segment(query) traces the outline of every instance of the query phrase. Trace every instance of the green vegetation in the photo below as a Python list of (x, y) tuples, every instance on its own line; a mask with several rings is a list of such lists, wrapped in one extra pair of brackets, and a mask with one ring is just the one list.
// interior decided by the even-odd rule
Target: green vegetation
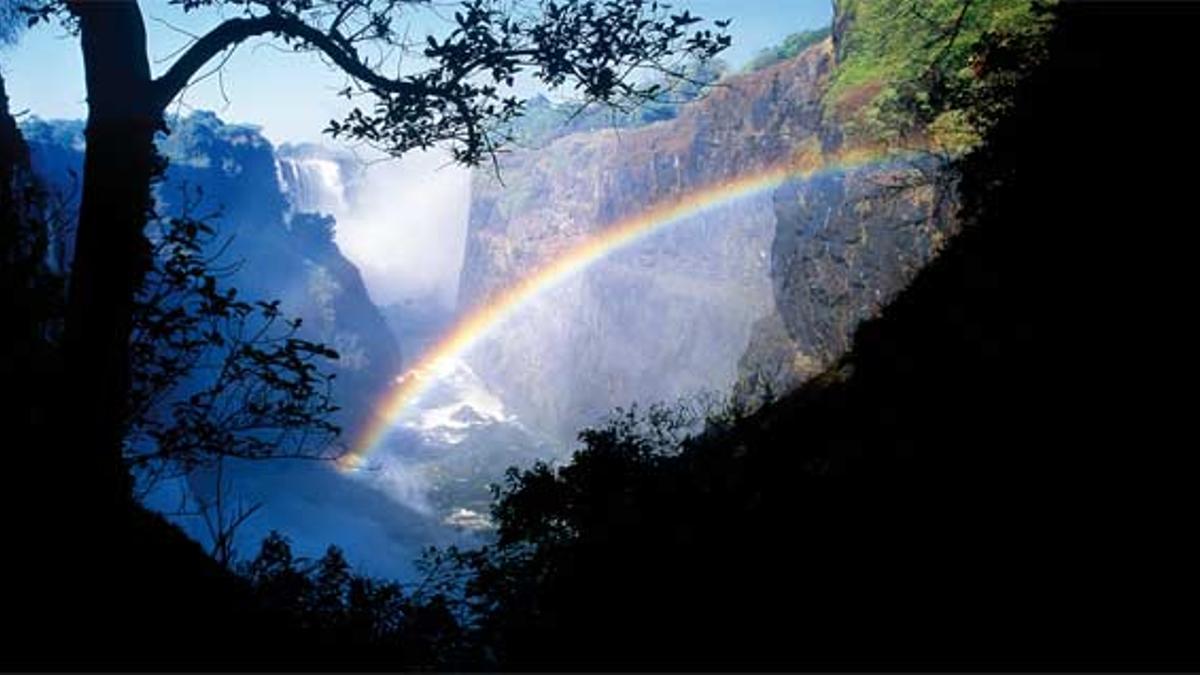
[(818, 29), (798, 32), (788, 36), (778, 45), (761, 50), (750, 62), (745, 68), (745, 72), (754, 72), (795, 57), (811, 46), (823, 41), (830, 36), (832, 30), (828, 27)]
[[(937, 66), (884, 84), (855, 109), (911, 114), (920, 131), (968, 126), (983, 139), (956, 161), (964, 229), (882, 314), (858, 327), (852, 352), (804, 386), (755, 410), (633, 409), (580, 436), (581, 448), (568, 464), (511, 471), (495, 495), (495, 541), (477, 551), (430, 550), (414, 587), (356, 573), (335, 547), (316, 560), (297, 557), (284, 537), (272, 533), (234, 579), (164, 521), (128, 503), (109, 520), (93, 517), (104, 505), (69, 499), (76, 456), (39, 441), (64, 420), (38, 410), (37, 401), (61, 401), (63, 376), (32, 359), (54, 346), (37, 303), (57, 302), (62, 285), (41, 286), (44, 242), (27, 230), (41, 202), (30, 190), (28, 158), (0, 86), (0, 311), (13, 329), (0, 332), (6, 380), (15, 394), (8, 486), (13, 573), (5, 605), (16, 631), (4, 656), (22, 666), (136, 668), (159, 665), (372, 670), (746, 670), (1086, 667), (1149, 663), (1165, 668), (1197, 662), (1193, 627), (1169, 609), (1195, 606), (1194, 460), (1185, 443), (1190, 408), (1178, 391), (1183, 355), (1141, 316), (1167, 325), (1185, 303), (1167, 291), (1186, 288), (1188, 246), (1162, 247), (1162, 231), (1190, 215), (1189, 172), (1152, 171), (1187, 149), (1169, 143), (1110, 143), (1115, 121), (1132, 130), (1187, 128), (1189, 107), (1145, 98), (1187, 78), (1190, 26), (1163, 12), (1143, 18), (1064, 2), (1050, 57), (1020, 82), (1019, 49), (1032, 24), (979, 36), (963, 86), (933, 87), (924, 107), (916, 83), (945, 83)], [(223, 302), (202, 285), (203, 303)]]
[[(1050, 24), (1050, 9), (1057, 0), (905, 0), (899, 3), (876, 0), (838, 0), (833, 27), (797, 32), (757, 54), (741, 72), (755, 72), (790, 59), (835, 33), (839, 58), (825, 100), (827, 115), (844, 130), (850, 144), (928, 145), (952, 155), (960, 155), (976, 145), (988, 127), (1003, 116), (1013, 86), (1040, 60), (1039, 46)], [(660, 80), (661, 95), (632, 109), (582, 108), (575, 102), (554, 103), (540, 96), (527, 102), (522, 116), (505, 131), (521, 146), (539, 148), (564, 135), (606, 128), (630, 128), (675, 118), (680, 104), (691, 101), (726, 74), (723, 64), (715, 62), (688, 70), (685, 80)]]
[(839, 26), (838, 65), (826, 98), (827, 113), (844, 124), (851, 139), (894, 144), (924, 137), (941, 149), (957, 155), (977, 143), (982, 132), (1002, 113), (991, 102), (1010, 98), (1004, 93), (1021, 73), (997, 74), (1000, 69), (989, 63), (990, 77), (980, 77), (987, 61), (1003, 60), (1003, 54), (1019, 52), (1024, 59), (1010, 62), (1013, 69), (1026, 71), (1038, 61), (1031, 48), (1048, 29), (1050, 0), (932, 0), (893, 2), (870, 0), (839, 0), (835, 21)]

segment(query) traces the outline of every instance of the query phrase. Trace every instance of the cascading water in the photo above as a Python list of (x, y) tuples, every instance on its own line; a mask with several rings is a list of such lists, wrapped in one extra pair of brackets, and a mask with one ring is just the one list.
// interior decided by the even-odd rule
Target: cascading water
[[(276, 178), (293, 214), (314, 212), (335, 216), (337, 244), (364, 274), (374, 302), (383, 301), (385, 314), (394, 315), (393, 333), (408, 359), (413, 359), (438, 328), (448, 323), (453, 310), (444, 299), (455, 292), (465, 229), (469, 174), (465, 171), (436, 172), (445, 159), (435, 155), (416, 156), (405, 163), (377, 164), (369, 171), (350, 153), (315, 145), (282, 146), (276, 150)], [(520, 425), (466, 363), (456, 363), (448, 377), (411, 414), (397, 420), (386, 456), (357, 478), (414, 511), (417, 517), (465, 531), (485, 529), (489, 494), (479, 481), (465, 479), (470, 476), (499, 476), (513, 461), (538, 459), (552, 454), (544, 438)]]
[(336, 217), (335, 237), (340, 250), (358, 266), (374, 302), (381, 307), (401, 303), (437, 304), (443, 310), (450, 310), (456, 297), (463, 252), (470, 190), (470, 172), (460, 167), (446, 167), (450, 159), (442, 152), (415, 153), (398, 160), (384, 161), (368, 156), (364, 160), (348, 151), (311, 144), (284, 145), (276, 150), (276, 179), (293, 212), (316, 212)]
[(339, 216), (344, 215), (350, 207), (349, 188), (356, 179), (359, 171), (353, 158), (339, 156), (324, 148), (316, 146), (301, 145), (297, 146), (283, 146), (277, 152), (277, 172), (280, 185), (294, 211), (317, 212)]

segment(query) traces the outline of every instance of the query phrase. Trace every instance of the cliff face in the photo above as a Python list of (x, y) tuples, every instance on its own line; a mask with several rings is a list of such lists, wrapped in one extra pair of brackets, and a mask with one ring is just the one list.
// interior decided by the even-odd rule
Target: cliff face
[[(948, 192), (934, 185), (938, 171), (931, 159), (900, 165), (877, 165), (791, 182), (692, 217), (602, 261), (539, 298), (481, 344), (471, 356), (472, 365), (525, 419), (565, 437), (613, 407), (637, 401), (668, 400), (702, 390), (728, 391), (734, 384), (743, 399), (767, 387), (778, 392), (795, 386), (845, 350), (854, 326), (901, 288), (932, 255), (949, 225)], [(832, 154), (841, 149), (842, 134), (826, 121), (821, 100), (834, 64), (832, 40), (823, 41), (795, 58), (763, 70), (726, 80), (704, 99), (682, 109), (676, 119), (640, 128), (571, 135), (537, 151), (516, 152), (501, 163), (502, 186), (489, 173), (476, 176), (461, 287), (461, 305), (471, 307), (552, 259), (584, 237), (660, 201), (678, 198), (711, 184), (745, 175), (798, 155)]]
[(771, 274), (775, 308), (772, 314), (757, 324), (749, 348), (740, 361), (739, 396), (748, 402), (765, 393), (782, 394), (821, 371), (850, 348), (854, 330), (860, 322), (872, 317), (926, 265), (956, 228), (954, 186), (951, 177), (933, 157), (924, 157), (787, 182), (774, 193), (776, 232), (771, 251)]
[(886, 295), (893, 293), (921, 267), (942, 243), (952, 219), (952, 202), (948, 186), (938, 185), (938, 165), (931, 159), (917, 163), (870, 169), (788, 183), (775, 193), (775, 208), (778, 224), (771, 255), (776, 306), (790, 334), (813, 356), (824, 361), (833, 358), (850, 348), (849, 335), (857, 323), (875, 313)]
[[(879, 153), (881, 160), (861, 167), (787, 182), (774, 195), (776, 231), (771, 253), (771, 272), (775, 310), (757, 324), (749, 347), (739, 363), (740, 378), (735, 392), (740, 400), (754, 405), (764, 396), (785, 393), (826, 368), (849, 349), (857, 324), (876, 315), (931, 260), (949, 236), (958, 231), (956, 179), (942, 157), (930, 154), (885, 159), (886, 153)], [(828, 100), (819, 145), (828, 156), (847, 151), (847, 145), (862, 142), (861, 133), (851, 141), (840, 120), (853, 119), (856, 110), (843, 99), (840, 114), (830, 110)], [(831, 32), (834, 76), (847, 56), (856, 18), (854, 3), (837, 2)], [(867, 97), (851, 98), (860, 106), (867, 104)]]
[(345, 414), (344, 424), (352, 427), (400, 369), (400, 352), (379, 310), (371, 301), (358, 269), (343, 255), (332, 239), (335, 222), (308, 214), (324, 205), (305, 200), (297, 182), (288, 180), (287, 159), (278, 159), (276, 149), (253, 128), (223, 124), (210, 113), (198, 113), (178, 123), (162, 149), (171, 158), (167, 179), (158, 191), (170, 211), (182, 208), (178, 200), (183, 188), (201, 188), (200, 213), (217, 210), (216, 225), (221, 236), (232, 236), (229, 258), (243, 262), (231, 281), (251, 297), (282, 299), (284, 311), (303, 318), (302, 334), (338, 350), (336, 394)]
[[(738, 356), (745, 350), (753, 322), (768, 312), (773, 302), (768, 266), (775, 225), (772, 195), (767, 190), (670, 226), (609, 257), (537, 299), (477, 348), (470, 358), (473, 366), (525, 420), (565, 438), (613, 408), (637, 401), (669, 400), (701, 390), (726, 389), (735, 381)], [(594, 132), (565, 137), (536, 152), (516, 152), (501, 163), (502, 186), (492, 175), (482, 173), (475, 179), (459, 305), (470, 307), (550, 261), (583, 238), (656, 203), (686, 195), (706, 186), (749, 174), (783, 160), (816, 137), (821, 120), (819, 94), (831, 62), (827, 44), (796, 59), (729, 82), (703, 100), (682, 109), (676, 119), (640, 128)]]
[[(160, 214), (168, 217), (186, 212), (215, 226), (221, 246), (228, 242), (220, 262), (234, 267), (226, 282), (239, 290), (240, 297), (265, 300), (280, 299), (284, 313), (304, 319), (301, 336), (330, 345), (340, 353), (334, 390), (344, 411), (343, 423), (351, 427), (400, 368), (398, 348), (380, 312), (372, 303), (357, 269), (337, 248), (331, 238), (332, 231), (312, 227), (313, 217), (299, 212), (313, 204), (294, 204), (299, 187), (278, 169), (275, 148), (252, 127), (226, 124), (210, 113), (201, 112), (173, 121), (171, 134), (160, 141), (160, 150), (170, 161), (165, 178), (157, 187)], [(35, 171), (68, 203), (79, 194), (73, 173), (81, 175), (83, 145), (82, 124), (75, 122), (43, 122), (34, 120), (25, 125)], [(60, 259), (70, 261), (70, 241), (64, 241)]]

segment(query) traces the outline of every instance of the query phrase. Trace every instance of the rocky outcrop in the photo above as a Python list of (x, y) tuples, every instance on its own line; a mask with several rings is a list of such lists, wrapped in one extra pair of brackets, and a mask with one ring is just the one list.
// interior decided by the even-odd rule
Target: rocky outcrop
[[(772, 196), (767, 189), (665, 228), (594, 265), (533, 302), (476, 348), (470, 359), (475, 370), (529, 423), (565, 438), (617, 406), (637, 401), (670, 400), (702, 390), (726, 390), (737, 378), (736, 362), (747, 346), (753, 323), (769, 311), (773, 302), (768, 263), (776, 226)], [(831, 63), (828, 41), (793, 60), (724, 83), (704, 99), (681, 109), (676, 119), (638, 128), (569, 135), (538, 151), (513, 153), (500, 164), (500, 178), (482, 172), (475, 179), (460, 297), (463, 308), (486, 303), (492, 295), (607, 226), (665, 200), (681, 198), (708, 186), (755, 173), (807, 148), (820, 131), (820, 92)]]
[[(166, 181), (158, 190), (168, 212), (184, 208), (179, 199), (190, 190), (200, 190), (199, 214), (214, 212), (217, 229), (223, 237), (231, 237), (228, 258), (241, 262), (230, 281), (251, 297), (281, 299), (284, 311), (303, 319), (302, 335), (333, 347), (339, 354), (335, 394), (344, 412), (344, 425), (353, 427), (400, 370), (400, 353), (380, 311), (372, 302), (357, 267), (342, 254), (333, 239), (336, 222), (328, 216), (309, 212), (323, 207), (300, 192), (298, 183), (287, 181), (275, 148), (253, 127), (223, 123), (212, 114), (200, 112), (178, 122), (162, 148), (171, 160)], [(326, 162), (313, 148), (289, 148), (283, 155), (301, 162)]]
[[(200, 112), (172, 121), (172, 133), (160, 141), (160, 150), (169, 160), (166, 176), (156, 188), (160, 214), (169, 217), (184, 213), (206, 220), (217, 232), (222, 264), (231, 266), (226, 282), (239, 290), (240, 298), (281, 300), (284, 313), (303, 319), (301, 336), (333, 346), (342, 356), (336, 364), (335, 394), (343, 410), (342, 424), (352, 428), (400, 368), (399, 350), (379, 310), (373, 305), (356, 267), (339, 251), (332, 239), (334, 222), (306, 213), (292, 202), (298, 186), (281, 181), (274, 148), (254, 127), (224, 123), (212, 113)], [(34, 168), (56, 193), (69, 199), (77, 193), (84, 144), (81, 123), (31, 120), (24, 127), (32, 152)], [(301, 147), (290, 155), (317, 162), (312, 153)], [(63, 260), (69, 260), (69, 241), (63, 243)]]
[[(856, 324), (876, 312), (934, 253), (952, 226), (952, 200), (934, 159), (922, 158), (900, 162), (882, 162), (791, 181), (690, 218), (592, 266), (536, 300), (474, 350), (471, 364), (525, 420), (565, 436), (616, 406), (736, 387), (738, 398), (787, 391), (822, 369), (846, 349)], [(833, 40), (825, 40), (795, 58), (763, 70), (725, 80), (708, 97), (682, 109), (676, 119), (639, 128), (574, 134), (536, 151), (516, 152), (500, 164), (501, 183), (485, 172), (476, 176), (461, 289), (461, 305), (476, 305), (603, 228), (648, 207), (798, 157), (836, 158), (843, 149), (841, 131), (826, 120), (822, 99), (834, 63)]]
[(737, 393), (744, 400), (786, 392), (829, 365), (849, 349), (856, 326), (876, 313), (928, 263), (956, 227), (953, 177), (933, 157), (921, 157), (787, 182), (775, 194), (776, 235), (770, 252), (775, 312), (757, 325), (750, 346), (739, 365), (742, 374)]
[[(895, 152), (873, 147), (878, 161), (849, 170), (821, 173), (809, 179), (788, 181), (775, 194), (776, 233), (771, 252), (771, 271), (775, 310), (757, 325), (750, 346), (739, 363), (740, 378), (734, 395), (742, 402), (753, 406), (770, 396), (785, 393), (826, 368), (849, 349), (856, 326), (879, 312), (932, 258), (958, 227), (956, 178), (940, 155)], [(835, 71), (846, 55), (855, 20), (854, 3), (836, 2), (831, 35)], [(863, 143), (862, 138), (848, 138), (841, 125), (845, 115), (832, 115), (827, 108), (819, 138), (823, 155), (835, 157), (848, 152), (847, 144)]]
[(777, 308), (790, 335), (815, 359), (827, 361), (846, 351), (855, 325), (872, 315), (923, 266), (942, 243), (952, 220), (952, 203), (947, 186), (938, 185), (938, 166), (932, 159), (859, 170), (785, 184), (774, 196), (778, 224), (772, 251), (773, 280)]

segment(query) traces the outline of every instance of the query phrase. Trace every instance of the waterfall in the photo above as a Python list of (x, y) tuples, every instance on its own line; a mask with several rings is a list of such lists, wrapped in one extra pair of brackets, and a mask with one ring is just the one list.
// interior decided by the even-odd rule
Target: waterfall
[(351, 169), (346, 162), (328, 155), (322, 156), (302, 146), (298, 149), (278, 152), (276, 161), (278, 176), (281, 187), (294, 211), (315, 212), (336, 215), (343, 215), (349, 207), (348, 186), (354, 178), (349, 173)]
[(449, 305), (457, 295), (457, 284), (465, 243), (467, 212), (470, 196), (470, 171), (460, 167), (446, 167), (450, 157), (444, 152), (416, 152), (396, 161), (368, 163), (348, 151), (309, 143), (277, 147), (275, 164), (278, 183), (293, 212), (317, 212), (335, 217), (335, 241), (342, 252), (358, 267), (375, 303), (383, 305), (412, 300)]

